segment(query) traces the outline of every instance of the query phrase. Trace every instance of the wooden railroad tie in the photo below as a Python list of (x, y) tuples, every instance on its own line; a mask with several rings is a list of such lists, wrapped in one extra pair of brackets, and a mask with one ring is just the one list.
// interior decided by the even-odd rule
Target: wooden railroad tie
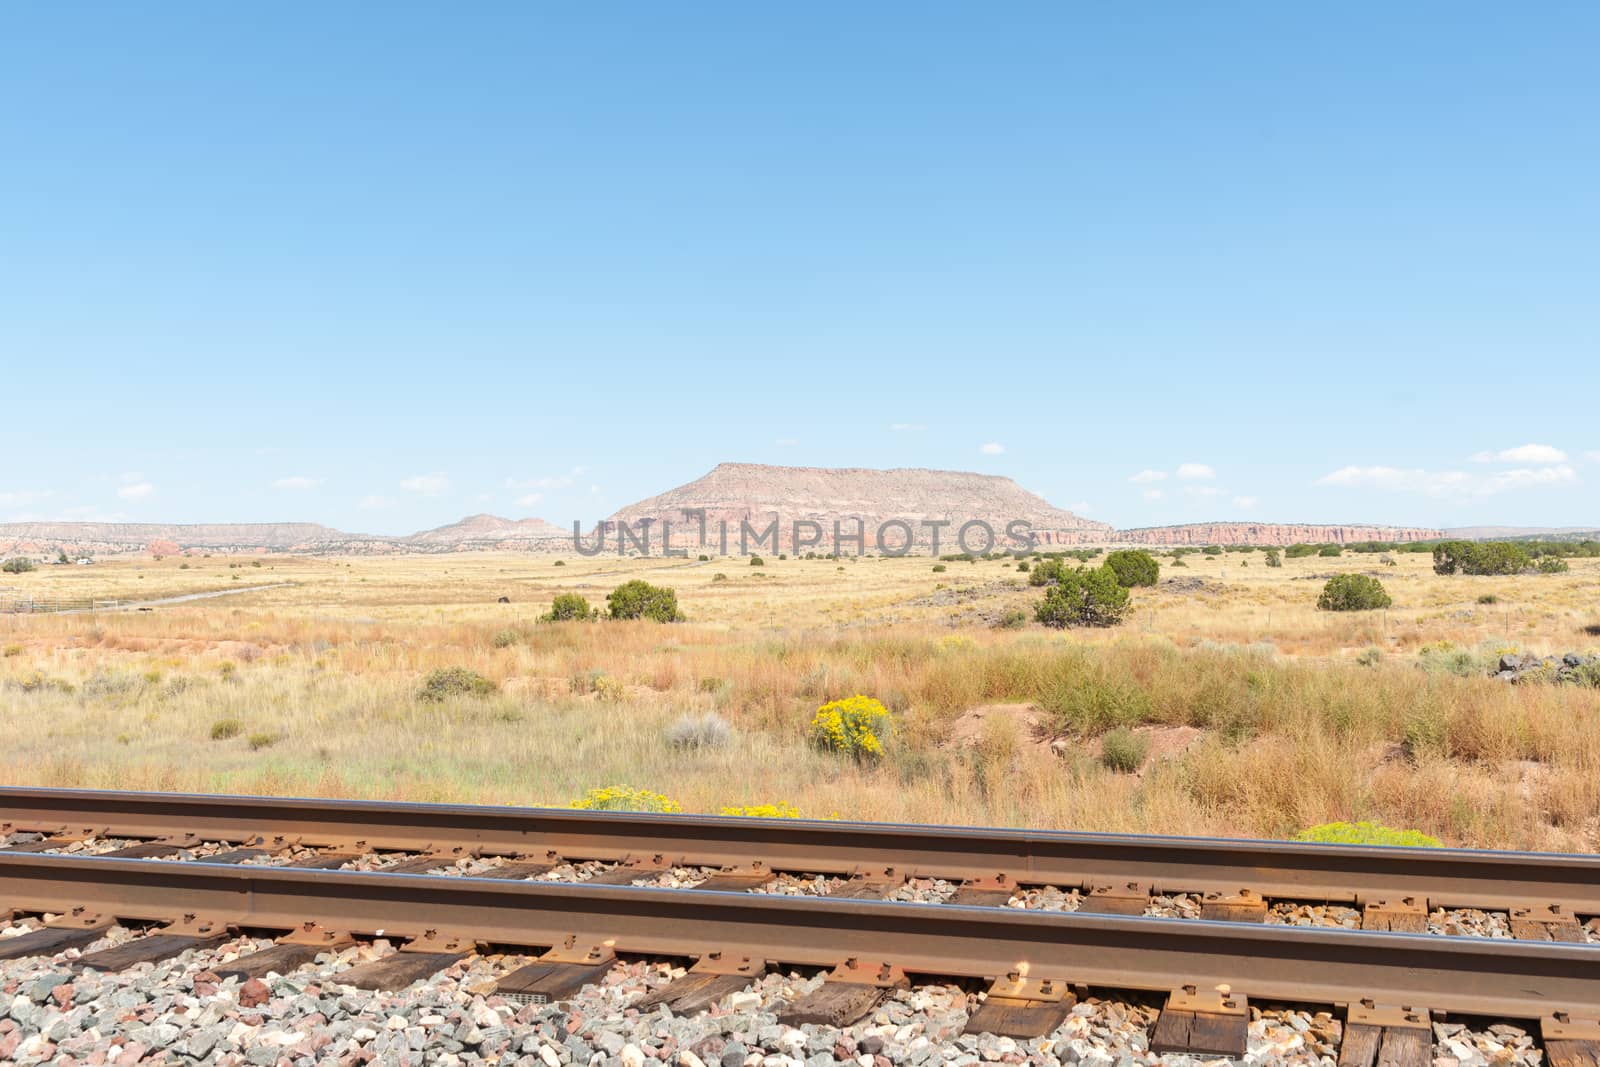
[(1064, 981), (1048, 978), (1029, 978), (1017, 972), (993, 983), (981, 1005), (969, 1017), (963, 1032), (967, 1034), (989, 1033), (999, 1036), (1026, 1039), (1048, 1036), (1064, 1023), (1077, 1000)]
[(214, 947), (234, 935), (226, 921), (190, 915), (123, 944), (82, 956), (71, 964), (77, 968), (112, 972), (124, 970), (137, 964), (170, 958), (190, 949)]
[(1513, 937), (1525, 940), (1582, 943), (1586, 940), (1582, 929), (1575, 917), (1559, 903), (1535, 906), (1512, 907), (1509, 912), (1509, 921)]
[(1077, 910), (1086, 913), (1143, 916), (1150, 905), (1151, 887), (1148, 883), (1134, 882), (1086, 884)]
[(907, 874), (892, 867), (859, 870), (855, 871), (844, 884), (831, 891), (828, 895), (833, 898), (850, 899), (882, 900), (906, 883)]
[(1015, 880), (1005, 873), (1001, 872), (989, 877), (964, 881), (949, 900), (951, 904), (971, 906), (991, 906), (1002, 907), (1007, 905), (1017, 888)]
[(1170, 993), (1151, 1035), (1151, 1050), (1158, 1053), (1180, 1053), (1241, 1058), (1246, 1052), (1249, 1020), (1246, 997), (1232, 994), (1228, 985), (1203, 991), (1190, 984)]
[(1362, 930), (1413, 933), (1427, 933), (1428, 902), (1425, 898), (1407, 895), (1397, 895), (1392, 897), (1373, 898), (1365, 902), (1362, 913)]
[(263, 977), (269, 973), (288, 974), (300, 966), (313, 960), (322, 953), (339, 951), (354, 943), (354, 937), (346, 931), (328, 929), (314, 922), (308, 922), (295, 930), (277, 938), (271, 947), (238, 958), (230, 964), (216, 968), (216, 973), (223, 978), (235, 976), (243, 980)]
[(1600, 1016), (1582, 1018), (1572, 1016), (1565, 1012), (1557, 1012), (1541, 1020), (1541, 1031), (1545, 1052), (1551, 1067), (1600, 1067)]
[(545, 1004), (571, 998), (587, 984), (598, 983), (617, 961), (610, 944), (569, 934), (563, 944), (552, 948), (534, 961), (502, 977), (496, 984), (496, 993), (523, 1004)]
[(1370, 999), (1349, 1005), (1339, 1053), (1338, 1067), (1428, 1067), (1432, 1062), (1431, 1014), (1427, 1010), (1375, 1003)]
[(636, 880), (652, 878), (682, 864), (681, 860), (670, 860), (662, 854), (655, 854), (650, 856), (626, 858), (611, 870), (598, 873), (584, 882), (590, 885), (610, 885), (629, 886)]
[(556, 868), (564, 862), (555, 852), (549, 852), (542, 858), (523, 856), (509, 857), (503, 865), (487, 869), (478, 873), (473, 877), (501, 880), (523, 880), (536, 877)]
[(332, 982), (367, 990), (401, 990), (416, 980), (430, 977), (454, 963), (477, 951), (477, 944), (474, 939), (435, 930), (429, 930), (402, 945), (399, 950), (383, 958), (353, 967), (334, 976)]
[(797, 1027), (809, 1023), (843, 1028), (851, 1025), (876, 1009), (893, 990), (909, 988), (909, 980), (902, 969), (889, 963), (872, 964), (852, 957), (834, 968), (817, 989), (796, 999), (778, 1012), (778, 1022)]
[(748, 865), (720, 870), (692, 888), (701, 891), (716, 891), (743, 892), (766, 885), (776, 879), (776, 873), (764, 863), (757, 861)]
[(635, 1005), (642, 1012), (648, 1012), (664, 1004), (677, 1015), (684, 1015), (707, 1009), (731, 994), (743, 991), (766, 974), (766, 962), (749, 957), (728, 955), (719, 951), (703, 955), (684, 976), (648, 994)]
[(51, 956), (72, 948), (80, 948), (103, 937), (115, 922), (114, 917), (89, 911), (80, 907), (47, 921), (40, 927), (27, 933), (0, 941), (0, 961), (32, 956)]
[(1200, 916), (1203, 920), (1260, 923), (1264, 923), (1267, 915), (1267, 903), (1261, 895), (1247, 888), (1241, 888), (1235, 893), (1209, 892), (1203, 895)]

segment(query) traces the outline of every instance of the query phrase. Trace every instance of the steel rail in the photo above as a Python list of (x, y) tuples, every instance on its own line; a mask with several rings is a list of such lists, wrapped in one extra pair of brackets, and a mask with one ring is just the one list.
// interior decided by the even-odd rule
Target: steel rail
[(561, 809), (71, 790), (0, 787), (0, 824), (44, 830), (92, 830), (133, 837), (185, 836), (230, 842), (256, 836), (372, 848), (613, 860), (656, 857), (708, 866), (738, 867), (760, 862), (777, 871), (841, 874), (895, 869), (896, 874), (961, 881), (1004, 874), (1017, 883), (1076, 886), (1137, 881), (1159, 892), (1233, 892), (1246, 887), (1269, 898), (1354, 903), (1416, 895), (1436, 907), (1496, 908), (1557, 903), (1579, 917), (1600, 915), (1600, 856), (1467, 850), (1320, 845), (1273, 841), (864, 823), (591, 812)]
[(1575, 945), (1123, 917), (789, 896), (300, 870), (0, 853), (0, 902), (23, 911), (64, 910), (69, 904), (126, 920), (171, 921), (185, 915), (230, 922), (241, 928), (292, 930), (309, 921), (358, 934), (413, 937), (431, 930), (494, 944), (541, 947), (562, 944), (570, 935), (626, 953), (695, 957), (712, 950), (789, 964), (829, 966), (853, 957), (874, 967), (882, 961), (916, 974), (993, 978), (1016, 972), (1098, 987), (1169, 991), (1184, 984), (1230, 985), (1235, 992), (1266, 1000), (1345, 1004), (1365, 998), (1435, 1010), (1534, 1019), (1559, 1011), (1588, 1014), (1600, 1000), (1600, 951)]

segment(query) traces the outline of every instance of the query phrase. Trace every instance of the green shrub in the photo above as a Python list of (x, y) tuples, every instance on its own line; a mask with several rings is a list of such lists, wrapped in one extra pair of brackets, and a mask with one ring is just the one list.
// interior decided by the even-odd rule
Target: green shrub
[(764, 566), (764, 559), (758, 555), (753, 555), (750, 559), (750, 566), (755, 567), (759, 567)]
[(1383, 659), (1383, 653), (1381, 649), (1375, 646), (1370, 646), (1357, 655), (1356, 662), (1360, 665), (1366, 667), (1374, 667), (1380, 665)]
[(678, 608), (675, 591), (669, 588), (654, 586), (640, 579), (635, 579), (618, 586), (608, 597), (608, 611), (611, 619), (636, 619), (643, 618), (664, 623), (680, 621), (684, 618)]
[(1126, 728), (1118, 728), (1106, 733), (1102, 739), (1102, 763), (1110, 769), (1123, 773), (1134, 773), (1142, 767), (1149, 751), (1149, 738)]
[(1333, 822), (1311, 827), (1301, 831), (1294, 836), (1294, 841), (1335, 844), (1378, 845), (1420, 847), (1441, 847), (1442, 842), (1436, 838), (1418, 831), (1395, 829), (1371, 822), (1364, 821), (1355, 823), (1345, 822)]
[(1136, 684), (1115, 676), (1091, 675), (1061, 678), (1040, 695), (1039, 703), (1058, 730), (1092, 736), (1117, 728), (1139, 725), (1155, 718), (1155, 705), (1149, 693)]
[(1509, 542), (1474, 542), (1454, 540), (1439, 543), (1433, 548), (1434, 570), (1439, 575), (1463, 574), (1468, 575), (1511, 575), (1524, 572), (1532, 566), (1532, 557), (1525, 546)]
[(713, 573), (712, 582), (715, 583), (729, 581), (728, 577), (725, 573), (719, 572)]
[(243, 724), (238, 719), (226, 718), (215, 721), (210, 728), (210, 739), (215, 740), (227, 740), (240, 735), (243, 731)]
[(496, 692), (498, 687), (493, 681), (469, 669), (463, 667), (438, 668), (426, 676), (416, 695), (418, 700), (437, 703), (456, 696), (470, 696), (483, 697)]
[(271, 746), (281, 739), (278, 735), (265, 732), (251, 733), (247, 739), (248, 747), (254, 752)]
[(1387, 608), (1392, 604), (1392, 600), (1378, 580), (1367, 575), (1353, 574), (1338, 575), (1328, 580), (1317, 602), (1318, 609), (1333, 611), (1355, 611)]
[(554, 561), (553, 566), (561, 567), (566, 565), (564, 560), (558, 559)]
[(1019, 629), (1026, 625), (1028, 617), (1027, 612), (1021, 609), (1010, 609), (994, 624), (1000, 629)]
[(1029, 572), (1030, 566), (1026, 560), (1017, 561), (1016, 568), (1019, 572)]
[(1325, 545), (1319, 548), (1317, 556), (1327, 558), (1335, 558), (1341, 556), (1342, 550), (1338, 545)]
[(581, 798), (570, 803), (570, 808), (586, 810), (662, 813), (672, 814), (682, 812), (681, 806), (666, 795), (623, 785), (615, 785), (590, 790)]
[(932, 572), (937, 573), (945, 572), (947, 569), (946, 565), (942, 563), (932, 565)]
[(1266, 557), (1265, 562), (1267, 566), (1276, 568), (1282, 566), (1282, 556), (1277, 548), (1269, 548), (1266, 552)]
[(698, 562), (709, 562), (710, 557), (706, 554), (698, 554)]
[(1551, 555), (1540, 559), (1537, 565), (1538, 572), (1542, 574), (1556, 574), (1569, 572), (1570, 567), (1566, 560)]
[(494, 648), (503, 649), (518, 643), (520, 636), (514, 629), (501, 629), (494, 634), (491, 642)]
[(878, 759), (885, 753), (885, 743), (892, 734), (893, 722), (887, 709), (879, 700), (859, 694), (827, 703), (818, 708), (809, 727), (808, 736), (812, 744), (822, 749), (852, 756), (859, 760)]
[(1448, 729), (1444, 718), (1434, 711), (1416, 711), (1408, 714), (1402, 725), (1402, 743), (1407, 755), (1414, 760), (1428, 754), (1444, 756), (1448, 750)]
[(20, 557), (15, 557), (6, 560), (0, 567), (5, 573), (16, 574), (28, 572), (35, 570), (35, 565), (31, 559)]
[(1043, 599), (1035, 608), (1037, 621), (1052, 627), (1084, 626), (1109, 627), (1121, 622), (1129, 603), (1129, 592), (1118, 581), (1115, 573), (1107, 564), (1093, 570), (1081, 566), (1071, 571), (1063, 571), (1057, 583), (1047, 590)]
[(1052, 558), (1043, 561), (1034, 566), (1030, 573), (1029, 582), (1031, 586), (1043, 586), (1058, 582), (1066, 571), (1064, 563), (1059, 559)]
[(1156, 559), (1150, 552), (1143, 550), (1119, 550), (1108, 555), (1105, 562), (1115, 573), (1119, 584), (1127, 588), (1138, 587), (1148, 587), (1156, 585), (1159, 577), (1159, 564)]
[(1483, 594), (1478, 597), (1476, 602), (1481, 605), (1493, 605), (1499, 603), (1499, 598), (1494, 594)]
[(1319, 546), (1311, 544), (1298, 543), (1287, 547), (1285, 551), (1285, 557), (1292, 559), (1308, 557), (1316, 554)]
[(1209, 556), (1219, 556), (1223, 554), (1222, 546), (1210, 545), (1202, 549), (1203, 554)]
[(555, 597), (550, 611), (540, 618), (546, 622), (575, 621), (585, 621), (594, 618), (597, 613), (584, 596), (574, 593), (563, 593)]
[(1486, 674), (1494, 657), (1490, 655), (1480, 655), (1468, 649), (1458, 647), (1447, 641), (1425, 645), (1418, 652), (1418, 666), (1430, 674), (1447, 674), (1460, 677), (1471, 677)]

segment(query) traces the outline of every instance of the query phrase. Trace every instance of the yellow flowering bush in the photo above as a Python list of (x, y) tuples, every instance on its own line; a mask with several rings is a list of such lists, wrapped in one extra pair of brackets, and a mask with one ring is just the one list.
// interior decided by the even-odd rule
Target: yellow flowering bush
[(587, 810), (666, 813), (681, 813), (682, 809), (678, 803), (663, 794), (622, 785), (590, 789), (582, 798), (571, 802), (570, 808)]
[(719, 813), (724, 816), (732, 816), (758, 818), (796, 819), (803, 817), (797, 808), (785, 801), (758, 805), (722, 807)]
[(889, 712), (881, 702), (860, 694), (822, 705), (815, 714), (809, 729), (809, 738), (818, 748), (850, 755), (860, 759), (875, 759), (884, 755), (884, 741), (892, 734), (892, 722)]
[(1355, 822), (1336, 822), (1317, 825), (1301, 831), (1292, 838), (1296, 841), (1322, 843), (1424, 847), (1441, 847), (1442, 843), (1439, 839), (1418, 831), (1393, 828), (1367, 821)]

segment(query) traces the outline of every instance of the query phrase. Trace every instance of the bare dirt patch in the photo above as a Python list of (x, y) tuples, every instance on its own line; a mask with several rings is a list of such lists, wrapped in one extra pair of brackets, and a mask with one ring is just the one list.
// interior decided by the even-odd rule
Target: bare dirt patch
[(998, 703), (974, 707), (961, 713), (951, 724), (948, 734), (939, 747), (945, 749), (978, 748), (995, 727), (996, 722), (1009, 723), (1024, 742), (1043, 751), (1051, 751), (1052, 737), (1047, 727), (1047, 716), (1037, 705), (1030, 703)]

